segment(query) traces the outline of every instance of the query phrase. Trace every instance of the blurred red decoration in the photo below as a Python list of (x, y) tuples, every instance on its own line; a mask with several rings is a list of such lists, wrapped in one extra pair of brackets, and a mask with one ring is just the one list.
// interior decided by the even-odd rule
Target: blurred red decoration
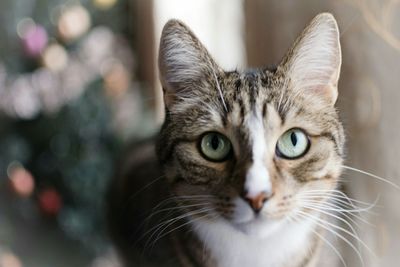
[(62, 200), (59, 194), (55, 189), (51, 188), (47, 189), (46, 189), (39, 194), (38, 199), (40, 208), (44, 214), (51, 216), (54, 216), (58, 214), (62, 206)]
[(16, 166), (9, 171), (9, 176), (12, 188), (13, 188), (14, 192), (20, 196), (21, 197), (27, 197), (31, 196), (34, 190), (35, 186), (34, 179), (31, 173), (27, 170), (21, 166)]
[(38, 25), (30, 25), (24, 32), (22, 37), (24, 49), (27, 55), (32, 57), (36, 57), (40, 55), (47, 45), (48, 41), (48, 36), (46, 31), (42, 26)]

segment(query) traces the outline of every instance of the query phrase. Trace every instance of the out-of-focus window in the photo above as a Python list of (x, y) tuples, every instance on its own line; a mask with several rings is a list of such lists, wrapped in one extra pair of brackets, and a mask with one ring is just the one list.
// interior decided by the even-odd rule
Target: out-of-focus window
[[(244, 20), (243, 7), (243, 0), (224, 0), (220, 1), (210, 0), (198, 1), (176, 0), (167, 1), (159, 0), (154, 0), (154, 7), (155, 47), (158, 50), (158, 41), (162, 28), (167, 21), (172, 18), (179, 19), (188, 25), (199, 38), (215, 59), (219, 65), (227, 70), (231, 70), (246, 66), (246, 56), (244, 44), (244, 39), (243, 24)], [(162, 111), (161, 90), (157, 85), (156, 94), (159, 100), (158, 106)]]

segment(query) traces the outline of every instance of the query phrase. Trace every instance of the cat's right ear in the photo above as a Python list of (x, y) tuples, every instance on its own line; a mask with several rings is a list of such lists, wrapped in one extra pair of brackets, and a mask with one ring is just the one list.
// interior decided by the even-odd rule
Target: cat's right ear
[(339, 30), (335, 19), (330, 13), (322, 13), (315, 17), (303, 32), (289, 51), (281, 64), (282, 69), (290, 82), (295, 94), (302, 93), (332, 105), (335, 103), (338, 94), (337, 85), (339, 77), (341, 64), (341, 55)]
[(182, 98), (192, 98), (202, 88), (197, 88), (202, 82), (207, 80), (207, 77), (214, 77), (215, 73), (218, 69), (217, 65), (210, 55), (205, 47), (186, 25), (180, 21), (176, 20), (169, 20), (166, 24), (163, 29), (160, 43), (158, 65), (159, 63), (160, 78), (164, 92), (164, 101), (168, 109), (177, 99)]

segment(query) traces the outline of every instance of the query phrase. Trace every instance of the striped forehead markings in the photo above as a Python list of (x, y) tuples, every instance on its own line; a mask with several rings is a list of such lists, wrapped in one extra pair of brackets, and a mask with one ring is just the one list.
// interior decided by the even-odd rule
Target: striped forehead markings
[(266, 100), (263, 105), (262, 114), (262, 116), (265, 120), (265, 118), (267, 114), (266, 115), (267, 111), (267, 106), (268, 102)]
[(246, 83), (248, 86), (248, 91), (250, 102), (251, 111), (255, 106), (258, 95), (259, 85), (258, 81), (259, 75), (258, 76), (259, 72), (258, 70), (250, 70), (245, 73), (245, 77)]

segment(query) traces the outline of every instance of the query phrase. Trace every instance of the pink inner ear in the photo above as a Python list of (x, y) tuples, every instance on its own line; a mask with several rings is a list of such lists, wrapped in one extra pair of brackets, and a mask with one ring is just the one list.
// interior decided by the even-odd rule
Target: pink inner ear
[(283, 72), (291, 81), (292, 90), (297, 94), (304, 94), (312, 96), (320, 96), (326, 101), (331, 104), (335, 103), (338, 93), (336, 88), (341, 66), (341, 56), (338, 27), (336, 21), (332, 15), (324, 13), (315, 17), (309, 25), (300, 35), (293, 46), (289, 51), (281, 64)]

